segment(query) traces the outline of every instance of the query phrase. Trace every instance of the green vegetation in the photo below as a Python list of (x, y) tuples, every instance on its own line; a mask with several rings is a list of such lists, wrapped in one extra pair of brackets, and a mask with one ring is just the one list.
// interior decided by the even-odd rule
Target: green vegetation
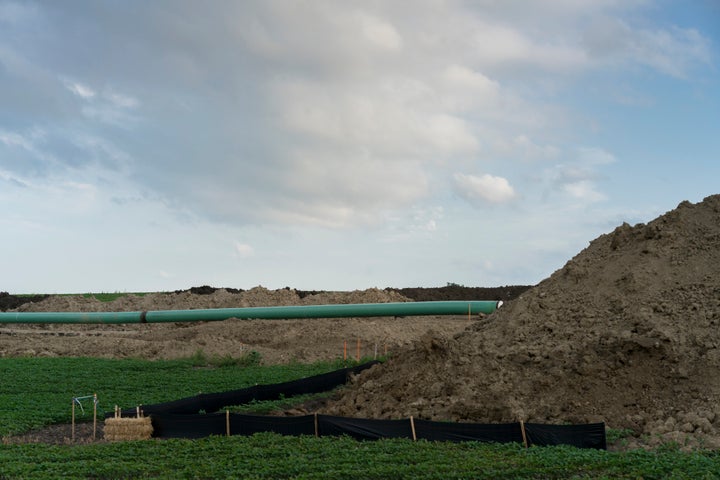
[[(524, 479), (568, 478), (605, 479), (701, 479), (720, 478), (720, 452), (681, 452), (677, 445), (667, 445), (652, 451), (607, 452), (566, 447), (524, 448), (518, 444), (450, 443), (402, 440), (388, 440), (360, 442), (347, 438), (284, 437), (268, 433), (247, 437), (211, 437), (199, 440), (158, 440), (84, 445), (0, 444), (0, 480), (47, 478), (245, 478), (268, 479), (272, 478), (437, 479), (453, 478)], [(217, 392), (262, 383), (278, 383), (330, 371), (344, 366), (340, 361), (303, 365), (259, 366), (257, 354), (252, 353), (239, 358), (213, 357), (199, 351), (190, 358), (170, 361), (120, 360), (84, 358), (0, 358), (0, 435), (23, 432), (40, 426), (70, 421), (70, 401), (72, 397), (98, 393), (101, 414), (117, 405), (124, 407), (173, 400), (201, 392)], [(298, 398), (255, 403), (232, 410), (259, 413), (290, 406), (314, 397), (303, 396)], [(610, 430), (608, 439), (622, 439), (631, 432), (624, 430)], [(76, 409), (81, 421), (91, 419), (91, 405), (88, 401), (84, 414)]]
[(242, 367), (259, 366), (261, 362), (261, 357), (259, 353), (255, 351), (251, 351), (239, 357), (234, 357), (228, 354), (223, 356), (218, 355), (208, 356), (202, 349), (198, 349), (189, 359), (191, 364), (196, 367), (204, 367), (208, 366), (219, 367)]
[(335, 390), (331, 391), (314, 394), (297, 395), (292, 397), (286, 398), (282, 396), (278, 400), (256, 401), (252, 401), (243, 405), (233, 406), (227, 409), (232, 413), (237, 413), (250, 414), (265, 415), (284, 410), (288, 410), (312, 400), (319, 400), (330, 397), (335, 394)]
[(657, 452), (635, 451), (623, 453), (577, 449), (569, 447), (550, 447), (525, 449), (516, 444), (442, 443), (402, 440), (385, 440), (370, 442), (358, 442), (348, 438), (284, 437), (272, 434), (259, 434), (252, 437), (211, 437), (200, 440), (179, 440), (132, 442), (78, 446), (18, 445), (0, 446), (0, 478), (159, 478), (254, 478), (258, 479), (285, 478), (320, 479), (333, 478), (374, 479), (548, 479), (576, 478), (651, 479), (711, 479), (720, 475), (720, 458), (717, 453), (682, 453), (676, 450)]
[[(114, 410), (114, 405), (129, 408), (139, 405), (169, 401), (198, 394), (227, 391), (257, 384), (273, 384), (328, 372), (344, 366), (338, 362), (323, 362), (310, 365), (298, 364), (259, 366), (259, 354), (252, 352), (238, 358), (225, 357), (209, 358), (200, 351), (188, 359), (165, 361), (152, 361), (132, 359), (64, 358), (1, 358), (0, 364), (0, 436), (23, 432), (49, 424), (71, 422), (71, 398), (98, 393), (100, 415)], [(91, 417), (91, 403), (87, 402), (83, 411), (76, 411), (80, 421)]]
[(116, 292), (112, 293), (106, 292), (101, 292), (97, 293), (86, 293), (81, 296), (88, 298), (94, 298), (102, 302), (110, 302), (122, 297), (129, 295), (142, 296), (146, 295), (149, 292)]

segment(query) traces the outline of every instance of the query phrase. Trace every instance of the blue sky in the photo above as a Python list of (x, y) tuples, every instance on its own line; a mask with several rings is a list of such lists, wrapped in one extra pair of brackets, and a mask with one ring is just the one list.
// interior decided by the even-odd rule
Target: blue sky
[(646, 222), (686, 201), (697, 202), (720, 191), (720, 4), (714, 1), (582, 0), (433, 0), (403, 1), (72, 1), (0, 1), (0, 223), (3, 260), (0, 290), (14, 293), (172, 290), (198, 285), (345, 290), (375, 287), (442, 286), (449, 282), (473, 286), (538, 283), (595, 239), (623, 222)]

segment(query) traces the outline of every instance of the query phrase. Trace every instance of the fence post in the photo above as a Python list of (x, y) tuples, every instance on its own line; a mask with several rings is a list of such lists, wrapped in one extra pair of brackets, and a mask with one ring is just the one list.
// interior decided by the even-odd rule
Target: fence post
[(75, 397), (73, 397), (71, 401), (71, 439), (74, 444), (75, 438)]
[(97, 422), (97, 395), (98, 394), (94, 393), (93, 398), (93, 440), (96, 440)]

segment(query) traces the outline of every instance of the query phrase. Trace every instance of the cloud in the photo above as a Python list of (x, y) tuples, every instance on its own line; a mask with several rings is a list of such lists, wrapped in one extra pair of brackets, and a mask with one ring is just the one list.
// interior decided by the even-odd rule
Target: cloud
[(14, 24), (27, 22), (33, 19), (37, 13), (37, 8), (35, 5), (27, 3), (11, 2), (0, 3), (0, 23)]
[[(0, 63), (8, 73), (0, 87), (0, 101), (19, 117), (33, 119), (30, 125), (0, 125), (0, 146), (13, 153), (0, 165), (9, 172), (46, 171), (72, 176), (83, 168), (98, 175), (97, 185), (115, 176), (118, 183), (133, 182), (133, 192), (159, 199), (179, 212), (232, 225), (286, 223), (342, 228), (382, 225), (396, 211), (439, 202), (451, 192), (476, 203), (506, 202), (518, 196), (506, 178), (458, 173), (449, 187), (445, 180), (455, 172), (493, 171), (502, 160), (504, 169), (542, 168), (532, 162), (552, 162), (563, 167), (546, 169), (541, 187), (589, 198), (599, 191), (596, 176), (603, 167), (602, 156), (577, 163), (563, 156), (574, 149), (568, 106), (556, 104), (557, 92), (573, 86), (574, 76), (603, 69), (612, 72), (637, 65), (676, 76), (709, 61), (709, 41), (697, 30), (633, 24), (632, 13), (644, 8), (642, 2), (531, 1), (522, 10), (508, 2), (417, 1), (410, 16), (406, 7), (387, 2), (339, 3), (322, 1), (298, 4), (270, 0), (262, 2), (221, 2), (211, 10), (193, 2), (141, 2), (143, 15), (122, 5), (90, 9), (81, 4), (38, 3), (26, 16), (3, 10), (7, 26), (0, 34)], [(43, 24), (43, 35), (18, 43), (20, 25)], [(27, 133), (37, 126), (48, 134), (35, 140)]]
[(97, 94), (94, 90), (87, 86), (77, 82), (66, 81), (65, 84), (66, 88), (74, 94), (81, 98), (86, 100), (91, 99)]
[(605, 16), (598, 16), (583, 33), (583, 41), (588, 52), (599, 64), (618, 63), (642, 65), (670, 76), (684, 78), (695, 68), (700, 65), (711, 65), (711, 42), (696, 29), (673, 26), (666, 28), (650, 28), (634, 27), (622, 19)]
[(588, 202), (596, 202), (604, 200), (608, 197), (598, 191), (596, 185), (592, 182), (588, 180), (577, 180), (575, 181), (566, 183), (562, 185), (563, 191), (565, 192), (575, 199)]
[(489, 174), (477, 175), (457, 173), (453, 176), (455, 192), (461, 197), (473, 204), (485, 203), (498, 204), (509, 202), (516, 197), (515, 191), (507, 179)]
[(601, 169), (617, 162), (616, 157), (603, 149), (595, 147), (579, 147), (574, 150), (569, 158), (565, 162), (557, 164), (544, 172), (545, 182), (549, 184), (547, 188), (554, 192), (567, 195), (575, 201), (579, 201), (591, 203), (607, 200), (607, 195), (602, 192), (599, 184), (606, 179)]
[(492, 151), (495, 155), (505, 158), (527, 162), (546, 161), (556, 159), (561, 155), (562, 151), (559, 147), (549, 144), (541, 145), (537, 143), (530, 137), (524, 133), (511, 138), (504, 138), (500, 136), (491, 143)]
[(255, 252), (254, 248), (248, 244), (242, 243), (236, 241), (234, 244), (234, 251), (236, 256), (240, 258), (246, 258), (254, 256)]

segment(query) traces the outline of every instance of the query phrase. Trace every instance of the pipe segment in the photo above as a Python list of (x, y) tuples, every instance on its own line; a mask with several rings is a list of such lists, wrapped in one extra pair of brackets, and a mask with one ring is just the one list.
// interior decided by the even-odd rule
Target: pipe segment
[(503, 301), (430, 301), (426, 302), (406, 302), (384, 303), (316, 305), (259, 307), (182, 310), (169, 310), (121, 312), (0, 312), (0, 324), (23, 323), (48, 324), (52, 323), (79, 324), (171, 323), (176, 322), (220, 321), (232, 318), (243, 319), (282, 319), (329, 318), (442, 315), (473, 315), (491, 313), (501, 306)]

